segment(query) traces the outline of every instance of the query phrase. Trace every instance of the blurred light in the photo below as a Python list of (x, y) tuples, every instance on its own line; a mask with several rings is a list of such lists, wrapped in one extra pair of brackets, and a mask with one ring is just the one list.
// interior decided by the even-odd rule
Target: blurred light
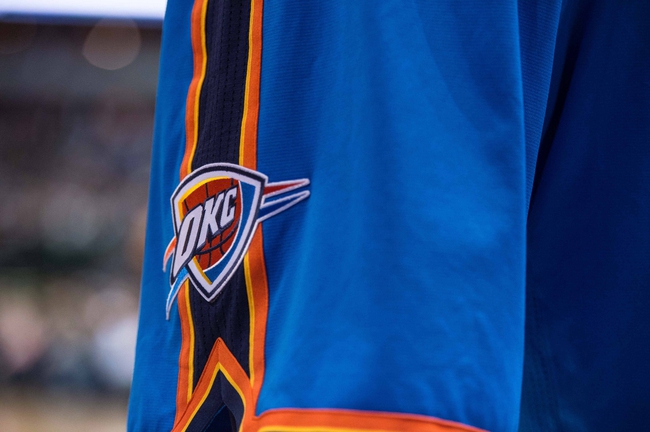
[(8, 364), (10, 373), (22, 372), (28, 369), (39, 359), (46, 347), (45, 327), (35, 304), (26, 296), (17, 295), (13, 300), (5, 298), (0, 306), (0, 351)]
[(131, 20), (118, 21), (106, 20), (104, 19), (95, 25), (87, 37), (83, 47), (83, 55), (93, 65), (103, 69), (112, 70), (116, 70), (125, 67), (134, 61), (140, 51), (141, 39), (139, 31), (135, 22)]
[(39, 15), (93, 17), (111, 17), (118, 18), (151, 19), (159, 20), (163, 18), (166, 4), (166, 0), (80, 0), (0, 0), (0, 14)]
[(136, 313), (115, 322), (107, 325), (101, 328), (94, 336), (92, 357), (96, 365), (106, 384), (116, 388), (122, 388), (126, 389), (130, 386), (132, 377), (135, 359), (135, 348), (136, 342), (138, 318)]

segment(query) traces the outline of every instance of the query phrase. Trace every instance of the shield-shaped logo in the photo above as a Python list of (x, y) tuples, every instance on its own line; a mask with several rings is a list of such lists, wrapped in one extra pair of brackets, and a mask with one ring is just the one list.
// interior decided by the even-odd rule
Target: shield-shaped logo
[(252, 239), (256, 226), (264, 220), (289, 208), (309, 196), (309, 190), (295, 191), (309, 184), (309, 179), (272, 183), (268, 183), (266, 175), (237, 165), (225, 163), (217, 163), (204, 166), (193, 172), (182, 181), (171, 197), (172, 214), (175, 235), (165, 253), (164, 264), (165, 269), (169, 258), (173, 256), (170, 274), (171, 289), (167, 303), (167, 316), (181, 284), (189, 278), (206, 301), (214, 301), (241, 263)]

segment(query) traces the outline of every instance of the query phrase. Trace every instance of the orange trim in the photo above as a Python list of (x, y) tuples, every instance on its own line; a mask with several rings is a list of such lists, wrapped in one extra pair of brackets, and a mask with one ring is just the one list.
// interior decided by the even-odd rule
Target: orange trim
[(283, 409), (266, 411), (258, 419), (254, 431), (280, 431), (284, 432), (293, 431), (376, 431), (441, 432), (478, 432), (482, 430), (454, 422), (418, 415), (377, 412), (367, 412), (348, 410), (310, 409)]
[[(191, 15), (191, 39), (193, 54), (193, 77), (188, 90), (185, 119), (186, 127), (186, 142), (184, 155), (180, 169), (180, 176), (181, 180), (189, 174), (198, 138), (198, 111), (199, 99), (206, 68), (205, 25), (205, 18), (208, 0), (195, 0)], [(176, 417), (174, 423), (178, 422), (180, 416), (186, 409), (192, 395), (194, 375), (194, 333), (193, 324), (189, 302), (189, 284), (187, 280), (180, 289), (178, 295), (178, 303), (182, 337), (181, 348), (179, 358), (179, 374), (176, 401)], [(176, 242), (174, 237), (166, 252), (164, 263), (165, 267)]]
[[(252, 312), (251, 319), (251, 334), (250, 339), (251, 363), (250, 367), (251, 375), (251, 383), (255, 397), (253, 406), (256, 410), (257, 400), (264, 379), (265, 363), (265, 356), (264, 352), (268, 311), (268, 283), (265, 264), (263, 246), (263, 227), (259, 225), (251, 243), (246, 259), (245, 266), (247, 287), (250, 308)], [(251, 414), (256, 411), (252, 410)]]
[(198, 138), (198, 117), (200, 94), (205, 75), (207, 60), (205, 38), (205, 17), (207, 9), (208, 0), (196, 0), (193, 7), (191, 17), (191, 38), (193, 53), (193, 60), (194, 66), (193, 77), (189, 87), (186, 105), (186, 144), (185, 151), (180, 170), (180, 178), (181, 180), (191, 172), (191, 165)]
[(174, 236), (167, 247), (167, 248), (164, 254), (163, 263), (163, 272), (166, 271), (167, 265), (168, 262), (173, 253), (176, 246), (177, 240), (175, 236)]
[[(253, 397), (242, 423), (242, 430), (245, 431), (253, 418), (256, 410), (257, 400), (263, 382), (265, 365), (264, 360), (264, 351), (268, 304), (268, 286), (263, 248), (263, 237), (262, 226), (258, 224), (244, 261), (245, 279), (249, 305), (250, 318), (249, 367)], [(257, 170), (257, 140), (259, 111), (262, 44), (263, 0), (251, 0), (251, 12), (249, 28), (249, 50), (244, 109), (240, 142), (240, 165), (253, 170)]]
[(180, 318), (182, 339), (179, 360), (179, 374), (176, 401), (176, 416), (174, 424), (178, 423), (180, 415), (185, 411), (192, 396), (193, 378), (194, 337), (193, 322), (189, 300), (189, 282), (185, 281), (179, 290), (178, 297), (178, 305)]
[(251, 0), (251, 14), (249, 28), (249, 49), (245, 95), (244, 110), (242, 121), (240, 144), (240, 165), (255, 170), (257, 165), (257, 130), (259, 113), (260, 95), (260, 82), (262, 51), (262, 22), (263, 0)]

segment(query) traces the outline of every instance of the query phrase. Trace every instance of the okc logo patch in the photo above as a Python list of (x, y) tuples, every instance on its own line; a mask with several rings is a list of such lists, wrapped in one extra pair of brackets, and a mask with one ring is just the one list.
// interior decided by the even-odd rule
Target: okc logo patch
[(237, 165), (226, 163), (217, 163), (204, 166), (188, 175), (179, 185), (171, 197), (172, 214), (175, 234), (165, 253), (163, 267), (165, 271), (171, 258), (170, 277), (171, 288), (167, 301), (167, 320), (170, 313), (171, 307), (181, 285), (189, 278), (206, 301), (212, 302), (223, 289), (241, 263), (253, 237), (257, 224), (289, 208), (308, 197), (311, 192), (302, 189), (310, 183), (308, 179), (270, 183), (264, 174)]

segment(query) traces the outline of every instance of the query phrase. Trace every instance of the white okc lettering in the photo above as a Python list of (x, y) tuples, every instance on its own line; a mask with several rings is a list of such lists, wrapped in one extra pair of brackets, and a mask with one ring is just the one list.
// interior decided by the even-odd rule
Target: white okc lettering
[(191, 258), (193, 254), (198, 235), (200, 222), (203, 211), (203, 206), (199, 205), (187, 214), (184, 219), (179, 230), (173, 264), (172, 275), (175, 277), (178, 273)]
[(210, 197), (205, 203), (194, 208), (186, 215), (181, 224), (177, 237), (177, 241), (172, 269), (172, 276), (176, 277), (181, 269), (213, 238), (218, 235), (234, 221), (236, 208), (236, 200), (238, 192), (238, 187), (234, 186), (221, 192), (215, 197)]
[(233, 222), (235, 215), (235, 202), (237, 195), (237, 188), (233, 187), (227, 191), (224, 201), (224, 206), (221, 215), (220, 225), (222, 228), (228, 225)]
[(205, 202), (205, 208), (202, 226), (198, 241), (197, 247), (202, 247), (207, 241), (209, 234), (213, 237), (217, 235), (220, 231), (220, 228), (217, 222), (217, 215), (222, 206), (224, 199), (224, 192), (217, 194), (216, 200), (214, 196), (210, 198)]

